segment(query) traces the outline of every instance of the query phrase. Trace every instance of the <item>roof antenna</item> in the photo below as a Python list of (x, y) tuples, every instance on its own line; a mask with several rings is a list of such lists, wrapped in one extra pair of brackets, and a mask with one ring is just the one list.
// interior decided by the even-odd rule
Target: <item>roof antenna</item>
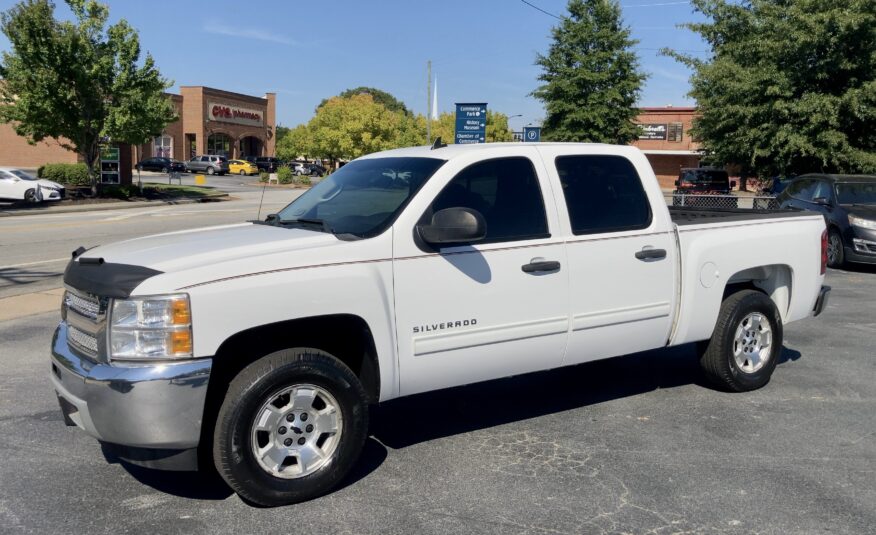
[(433, 144), (430, 150), (434, 150), (442, 148), (447, 147), (447, 144), (442, 142), (441, 138), (442, 137), (438, 136)]

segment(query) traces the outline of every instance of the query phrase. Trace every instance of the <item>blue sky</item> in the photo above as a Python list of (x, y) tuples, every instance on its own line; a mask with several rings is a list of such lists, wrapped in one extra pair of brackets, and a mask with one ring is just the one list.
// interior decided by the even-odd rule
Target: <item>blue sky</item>
[[(438, 86), (440, 111), (452, 111), (454, 102), (488, 102), (491, 109), (524, 117), (510, 119), (512, 128), (539, 121), (545, 115), (540, 102), (526, 95), (536, 87), (539, 68), (533, 64), (537, 53), (548, 50), (551, 26), (560, 21), (517, 0), (361, 0), (283, 1), (109, 0), (112, 21), (124, 17), (139, 31), (142, 47), (154, 56), (163, 74), (178, 85), (203, 85), (257, 95), (270, 91), (278, 93), (278, 122), (289, 127), (309, 120), (316, 105), (323, 99), (355, 86), (374, 86), (390, 92), (417, 112), (426, 113), (426, 61), (431, 59)], [(706, 45), (694, 34), (675, 25), (698, 19), (688, 2), (677, 0), (621, 0), (625, 21), (637, 40), (642, 69), (651, 75), (642, 90), (641, 106), (690, 105), (687, 69), (668, 58), (659, 56), (656, 50), (664, 46), (691, 51), (706, 51)], [(528, 0), (545, 11), (562, 15), (565, 11), (565, 0)], [(58, 17), (70, 15), (62, 1), (58, 1)], [(0, 49), (7, 50), (10, 43), (0, 34)], [(0, 0), (0, 9), (7, 10), (15, 2)]]

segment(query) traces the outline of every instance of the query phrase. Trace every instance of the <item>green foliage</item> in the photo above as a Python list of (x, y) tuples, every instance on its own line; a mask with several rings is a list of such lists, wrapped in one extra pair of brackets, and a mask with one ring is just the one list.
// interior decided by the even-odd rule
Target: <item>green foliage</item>
[(264, 183), (268, 182), (270, 176), (269, 173), (263, 171), (259, 173), (259, 175), (260, 181)]
[(294, 179), (294, 174), (291, 168), (287, 166), (283, 165), (277, 169), (277, 176), (279, 184), (289, 184), (293, 183)]
[(553, 41), (546, 56), (539, 54), (536, 63), (544, 69), (538, 80), (544, 83), (531, 94), (545, 104), (546, 117), (543, 123), (543, 137), (547, 140), (600, 142), (626, 144), (637, 138), (639, 131), (633, 121), (638, 113), (636, 104), (645, 75), (640, 72), (638, 59), (632, 48), (638, 42), (630, 38), (630, 30), (622, 24), (620, 4), (615, 0), (570, 0), (568, 4), (569, 15), (552, 29)]
[(299, 159), (312, 154), (312, 146), (310, 142), (310, 133), (306, 125), (298, 125), (297, 127), (290, 129), (288, 133), (283, 136), (283, 138), (278, 140), (276, 146), (276, 152), (278, 157), (283, 160), (289, 161)]
[(37, 173), (38, 177), (73, 186), (81, 186), (90, 184), (90, 179), (88, 167), (83, 163), (57, 163), (55, 164), (46, 164), (38, 168)]
[(298, 184), (306, 186), (310, 186), (312, 182), (310, 177), (306, 175), (303, 175), (295, 177), (295, 182)]
[[(367, 95), (371, 96), (374, 102), (383, 106), (393, 112), (398, 112), (404, 114), (411, 114), (405, 104), (389, 93), (382, 90), (370, 87), (361, 86), (356, 88), (345, 90), (337, 96), (344, 99), (359, 95)], [(317, 111), (327, 103), (331, 99), (323, 99), (317, 107)]]
[(95, 169), (101, 138), (108, 137), (114, 142), (141, 143), (156, 135), (175, 118), (172, 105), (162, 92), (172, 84), (160, 75), (150, 54), (141, 63), (139, 37), (124, 19), (107, 27), (108, 7), (93, 0), (66, 0), (74, 16), (72, 22), (55, 19), (53, 4), (48, 0), (24, 0), (1, 14), (0, 27), (10, 42), (10, 49), (2, 54), (0, 73), (4, 81), (0, 88), (0, 121), (11, 123), (17, 134), (26, 137), (31, 143), (54, 137), (62, 146), (79, 153), (91, 172), (92, 188), (96, 189), (97, 173)]
[(275, 131), (275, 139), (278, 144), (288, 135), (291, 130), (291, 128), (285, 126), (277, 125)]
[(702, 116), (693, 123), (692, 135), (702, 143), (711, 160), (722, 163), (736, 163), (762, 176), (799, 174), (812, 171), (876, 173), (876, 4), (871, 0), (753, 0), (741, 3), (718, 0), (693, 0), (694, 7), (707, 18), (707, 22), (687, 24), (688, 28), (700, 34), (711, 46), (711, 56), (704, 60), (666, 50), (667, 54), (686, 64), (693, 69), (691, 96), (696, 99)]
[(101, 185), (99, 192), (100, 197), (117, 199), (122, 200), (129, 200), (130, 198), (138, 196), (140, 192), (136, 185)]

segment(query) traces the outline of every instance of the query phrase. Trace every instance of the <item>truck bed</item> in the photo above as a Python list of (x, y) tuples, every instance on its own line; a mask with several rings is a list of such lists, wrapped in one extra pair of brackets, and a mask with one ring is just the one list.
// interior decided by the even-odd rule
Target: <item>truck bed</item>
[(723, 222), (753, 221), (794, 217), (809, 217), (818, 213), (788, 209), (771, 209), (767, 210), (732, 208), (697, 208), (668, 206), (672, 221), (679, 226)]

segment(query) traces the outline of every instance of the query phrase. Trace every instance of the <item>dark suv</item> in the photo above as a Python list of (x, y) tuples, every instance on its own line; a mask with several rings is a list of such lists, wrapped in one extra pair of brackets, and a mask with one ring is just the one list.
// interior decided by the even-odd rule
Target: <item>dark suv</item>
[(257, 167), (260, 171), (264, 171), (270, 173), (276, 172), (278, 168), (284, 165), (282, 161), (275, 157), (257, 157), (254, 162)]
[(839, 267), (845, 262), (876, 263), (876, 175), (850, 175), (808, 174), (798, 177), (790, 182), (777, 199), (781, 208), (790, 208), (820, 212), (825, 218), (828, 230), (828, 266)]

